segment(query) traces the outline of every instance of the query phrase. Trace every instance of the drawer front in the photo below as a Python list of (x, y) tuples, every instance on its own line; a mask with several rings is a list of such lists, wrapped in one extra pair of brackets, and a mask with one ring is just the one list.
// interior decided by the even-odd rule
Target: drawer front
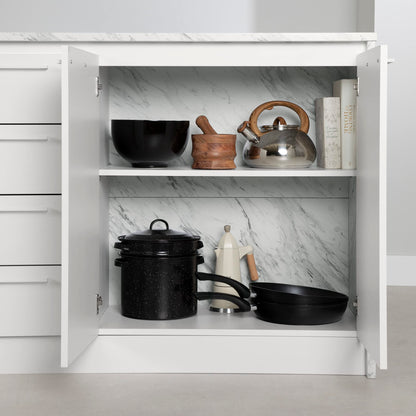
[(38, 194), (61, 193), (61, 125), (0, 125), (0, 194)]
[(0, 196), (0, 265), (45, 265), (50, 264), (59, 265), (61, 256), (61, 196)]
[(0, 123), (61, 123), (61, 66), (59, 62), (60, 55), (13, 55), (1, 54), (0, 59)]
[(51, 336), (60, 334), (60, 302), (61, 268), (57, 266), (0, 266), (0, 336)]

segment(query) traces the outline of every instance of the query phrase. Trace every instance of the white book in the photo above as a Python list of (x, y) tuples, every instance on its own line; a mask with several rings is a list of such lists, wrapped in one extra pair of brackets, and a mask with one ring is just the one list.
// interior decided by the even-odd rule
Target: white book
[(340, 97), (341, 119), (341, 165), (342, 169), (356, 169), (356, 159), (357, 139), (356, 135), (357, 105), (357, 97), (355, 87), (357, 83), (357, 79), (341, 79), (333, 83), (333, 97)]
[(340, 123), (340, 97), (324, 97), (315, 100), (316, 128), (317, 167), (320, 167), (330, 169), (341, 169), (341, 146)]

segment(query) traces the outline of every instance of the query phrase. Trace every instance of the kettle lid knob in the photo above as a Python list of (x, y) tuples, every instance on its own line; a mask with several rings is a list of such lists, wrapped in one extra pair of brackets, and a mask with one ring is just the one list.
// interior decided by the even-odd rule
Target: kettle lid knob
[(230, 232), (231, 228), (231, 226), (229, 225), (225, 225), (224, 228), (225, 232)]

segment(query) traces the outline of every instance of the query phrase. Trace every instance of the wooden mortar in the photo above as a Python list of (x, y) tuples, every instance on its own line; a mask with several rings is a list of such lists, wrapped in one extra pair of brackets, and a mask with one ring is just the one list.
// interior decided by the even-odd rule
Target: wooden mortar
[(192, 134), (192, 156), (194, 160), (192, 167), (194, 169), (235, 169), (236, 167), (234, 160), (236, 156), (236, 134)]

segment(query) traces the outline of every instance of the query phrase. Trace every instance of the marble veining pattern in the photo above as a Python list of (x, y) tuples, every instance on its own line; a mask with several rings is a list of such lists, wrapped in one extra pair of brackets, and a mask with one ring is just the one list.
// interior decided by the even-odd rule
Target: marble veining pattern
[(258, 197), (315, 198), (348, 198), (349, 192), (349, 178), (320, 177), (312, 178), (305, 177), (299, 178), (293, 177), (272, 178), (206, 177), (113, 177), (107, 179), (109, 184), (109, 197), (176, 197), (180, 198), (203, 197), (249, 197), (254, 198)]
[[(241, 122), (248, 119), (252, 110), (264, 102), (274, 100), (290, 101), (299, 105), (308, 113), (311, 123), (309, 135), (315, 142), (315, 113), (314, 100), (319, 97), (332, 96), (332, 82), (337, 79), (354, 77), (353, 71), (348, 68), (327, 67), (289, 68), (282, 67), (276, 68), (267, 67), (263, 68), (187, 67), (166, 68), (162, 67), (114, 67), (109, 70), (110, 90), (109, 119), (191, 120), (190, 134), (201, 133), (194, 121), (198, 115), (205, 113), (218, 133), (234, 133)], [(298, 120), (296, 113), (284, 107), (278, 107), (271, 111), (264, 111), (259, 119), (259, 125), (270, 124), (278, 114), (285, 117), (288, 123), (297, 124)], [(182, 158), (171, 165), (192, 165), (191, 150), (192, 146), (190, 139)], [(128, 163), (119, 156), (110, 142), (110, 165), (128, 166)], [(245, 139), (238, 133), (236, 165), (243, 164), (241, 157)]]
[[(242, 245), (252, 244), (261, 280), (266, 281), (308, 285), (336, 290), (348, 294), (348, 198), (254, 198), (232, 197), (180, 198), (169, 197), (143, 198), (117, 198), (111, 197), (110, 205), (110, 303), (119, 303), (119, 280), (120, 270), (113, 265), (118, 252), (112, 247), (118, 236), (138, 230), (147, 229), (151, 221), (158, 217), (166, 219), (172, 229), (181, 230), (201, 236), (204, 243), (203, 254), (206, 262), (198, 269), (202, 271), (213, 271), (215, 267), (215, 257), (213, 251), (222, 235), (224, 224), (231, 224), (233, 234)], [(241, 265), (243, 281), (248, 283), (248, 273), (246, 263), (242, 260)], [(202, 281), (199, 285), (200, 290), (209, 290), (210, 284)]]
[(344, 42), (351, 41), (355, 42), (368, 41), (376, 41), (376, 33), (268, 33), (82, 33), (48, 32), (2, 32), (0, 35), (0, 41), (21, 42), (115, 42), (224, 42), (333, 42)]

